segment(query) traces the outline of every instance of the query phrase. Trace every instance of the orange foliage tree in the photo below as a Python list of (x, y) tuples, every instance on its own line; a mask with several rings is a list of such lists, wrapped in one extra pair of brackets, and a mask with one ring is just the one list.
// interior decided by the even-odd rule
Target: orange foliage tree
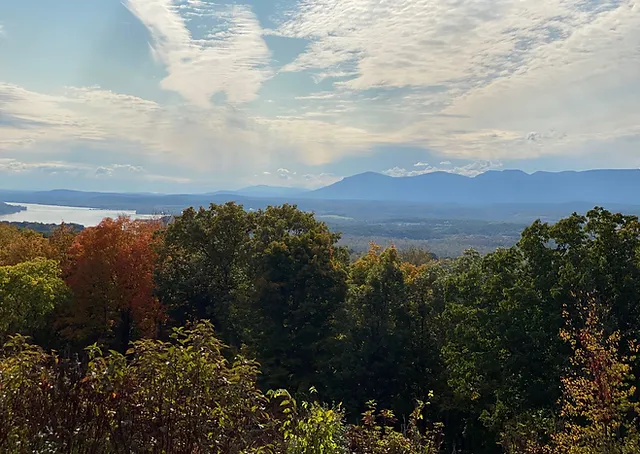
[(97, 342), (109, 345), (120, 351), (124, 351), (132, 339), (140, 337), (156, 337), (158, 329), (165, 319), (164, 311), (154, 294), (154, 270), (158, 237), (155, 233), (161, 228), (160, 222), (134, 221), (127, 217), (115, 219), (106, 218), (98, 226), (86, 229), (75, 238), (63, 267), (65, 281), (73, 292), (73, 297), (65, 317), (61, 319), (61, 334), (70, 341)]
[(26, 229), (21, 229), (4, 223), (0, 223), (0, 266), (10, 266), (40, 258), (53, 258), (52, 249), (47, 239), (40, 234), (34, 231)]

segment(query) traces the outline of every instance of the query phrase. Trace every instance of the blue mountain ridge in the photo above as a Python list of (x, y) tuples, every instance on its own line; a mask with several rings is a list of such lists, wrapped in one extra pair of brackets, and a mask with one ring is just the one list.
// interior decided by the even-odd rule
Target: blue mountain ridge
[(338, 182), (311, 192), (304, 196), (318, 199), (337, 200), (371, 200), (434, 203), (452, 203), (466, 205), (482, 205), (502, 203), (561, 203), (588, 202), (596, 204), (640, 204), (640, 169), (621, 169), (619, 170), (600, 170), (526, 173), (519, 170), (489, 171), (473, 177), (444, 172), (436, 172), (410, 177), (394, 177), (372, 172), (364, 173), (345, 178)]

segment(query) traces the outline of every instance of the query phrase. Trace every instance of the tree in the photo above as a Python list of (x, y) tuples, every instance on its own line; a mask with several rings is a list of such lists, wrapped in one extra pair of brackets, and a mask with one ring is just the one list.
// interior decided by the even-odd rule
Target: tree
[[(571, 360), (572, 370), (562, 378), (563, 395), (561, 399), (560, 430), (553, 435), (552, 449), (556, 453), (576, 454), (585, 453), (630, 454), (640, 451), (639, 415), (640, 407), (637, 402), (636, 388), (633, 384), (634, 378), (631, 365), (634, 358), (623, 353), (619, 350), (620, 334), (616, 331), (607, 335), (601, 320), (609, 309), (594, 297), (590, 297), (578, 307), (579, 314), (583, 317), (582, 327), (576, 328), (570, 317), (569, 312), (565, 310), (566, 327), (561, 332), (562, 339), (570, 344), (573, 354)], [(629, 348), (633, 353), (637, 352), (637, 345), (633, 342)]]
[[(336, 394), (345, 404), (348, 410), (356, 414), (360, 413), (368, 399), (376, 400), (384, 408), (392, 408), (393, 403), (400, 397), (400, 391), (403, 387), (400, 370), (404, 363), (405, 343), (408, 338), (409, 310), (404, 276), (396, 249), (392, 247), (382, 251), (379, 246), (373, 244), (368, 254), (354, 263), (350, 268), (348, 300), (341, 314), (340, 338), (336, 348), (338, 363), (336, 367), (338, 376), (334, 385)], [(406, 396), (409, 400), (414, 396)]]
[(34, 231), (27, 229), (19, 229), (8, 224), (0, 223), (0, 266), (8, 266), (17, 264), (39, 258), (53, 258), (53, 253), (48, 241), (40, 234)]
[[(611, 213), (601, 208), (595, 208), (583, 216), (574, 214), (552, 225), (537, 222), (524, 231), (518, 247), (523, 253), (536, 287), (544, 298), (555, 301), (556, 312), (560, 314), (563, 302), (572, 301), (571, 293), (595, 293), (607, 296), (611, 308), (603, 322), (609, 331), (619, 330), (623, 340), (636, 339), (640, 337), (640, 245), (640, 223), (637, 217)], [(567, 309), (573, 316), (575, 309), (569, 305)]]
[(472, 251), (456, 262), (445, 284), (444, 339), (442, 354), (446, 367), (446, 379), (452, 391), (446, 404), (450, 415), (444, 422), (459, 434), (464, 433), (465, 437), (456, 441), (457, 445), (475, 453), (500, 451), (500, 444), (507, 428), (520, 416), (526, 414), (533, 415), (542, 409), (546, 409), (559, 398), (558, 383), (567, 358), (557, 334), (562, 325), (561, 310), (555, 298), (549, 297), (536, 288), (535, 276), (531, 274), (527, 259), (518, 247), (500, 250), (483, 257)]
[(70, 251), (77, 235), (77, 233), (72, 226), (63, 223), (55, 228), (47, 238), (51, 249), (51, 258), (52, 258), (58, 261), (62, 264), (68, 260)]
[(6, 340), (8, 335), (18, 333), (34, 336), (39, 339), (42, 330), (47, 327), (50, 316), (56, 308), (60, 307), (68, 297), (68, 288), (60, 277), (60, 269), (56, 261), (41, 258), (31, 261), (23, 262), (13, 266), (0, 266), (0, 342)]
[(169, 314), (175, 324), (182, 324), (189, 320), (207, 319), (212, 321), (222, 339), (236, 347), (240, 345), (242, 327), (238, 325), (238, 310), (246, 299), (249, 288), (248, 265), (251, 254), (251, 235), (254, 224), (253, 217), (235, 202), (222, 205), (211, 204), (209, 209), (201, 208), (197, 211), (192, 208), (186, 210), (171, 223), (165, 231), (159, 252), (156, 278), (157, 292), (161, 301), (168, 309)]
[(336, 245), (340, 236), (330, 232), (326, 225), (315, 220), (313, 214), (300, 211), (295, 206), (284, 205), (280, 207), (271, 207), (256, 213), (256, 228), (253, 234), (252, 245), (254, 251), (250, 271), (252, 278), (254, 293), (249, 306), (251, 325), (248, 341), (250, 347), (263, 367), (266, 386), (276, 388), (286, 387), (294, 392), (305, 391), (313, 385), (323, 387), (329, 356), (329, 343), (334, 331), (337, 311), (345, 299), (347, 289), (346, 280), (347, 252)]
[(69, 253), (69, 258), (63, 271), (66, 282), (74, 294), (61, 325), (63, 336), (69, 340), (105, 343), (121, 351), (125, 350), (131, 340), (137, 337), (155, 337), (164, 317), (163, 309), (154, 294), (153, 276), (155, 267), (158, 223), (146, 221), (134, 221), (126, 217), (115, 219), (105, 219), (98, 226), (86, 229), (77, 236)]

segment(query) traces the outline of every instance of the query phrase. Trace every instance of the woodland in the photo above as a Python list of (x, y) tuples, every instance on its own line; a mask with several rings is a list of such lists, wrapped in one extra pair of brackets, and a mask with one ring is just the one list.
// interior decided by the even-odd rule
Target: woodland
[(440, 259), (426, 249), (371, 246), (355, 259), (340, 242), (340, 236), (310, 213), (288, 204), (250, 211), (233, 202), (186, 210), (168, 223), (117, 218), (83, 230), (63, 225), (46, 234), (0, 223), (0, 453), (356, 453), (360, 454), (513, 453), (627, 454), (640, 452), (638, 378), (640, 365), (637, 355), (640, 330), (640, 223), (636, 217), (596, 208), (583, 215), (576, 213), (553, 224), (537, 221), (525, 228), (516, 244), (485, 254), (470, 250), (455, 259)]

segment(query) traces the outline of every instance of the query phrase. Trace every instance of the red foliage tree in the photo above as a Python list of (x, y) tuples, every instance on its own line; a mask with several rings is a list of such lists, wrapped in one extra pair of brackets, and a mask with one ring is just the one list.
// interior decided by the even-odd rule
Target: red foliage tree
[(121, 351), (125, 350), (132, 339), (139, 337), (156, 337), (159, 326), (165, 321), (164, 310), (154, 294), (154, 268), (156, 261), (156, 245), (158, 237), (155, 233), (162, 227), (158, 222), (136, 221), (126, 217), (115, 219), (106, 218), (98, 226), (86, 229), (76, 237), (64, 265), (64, 277), (74, 296), (66, 316), (63, 320), (61, 334), (68, 339), (84, 342), (91, 341), (107, 344)]

